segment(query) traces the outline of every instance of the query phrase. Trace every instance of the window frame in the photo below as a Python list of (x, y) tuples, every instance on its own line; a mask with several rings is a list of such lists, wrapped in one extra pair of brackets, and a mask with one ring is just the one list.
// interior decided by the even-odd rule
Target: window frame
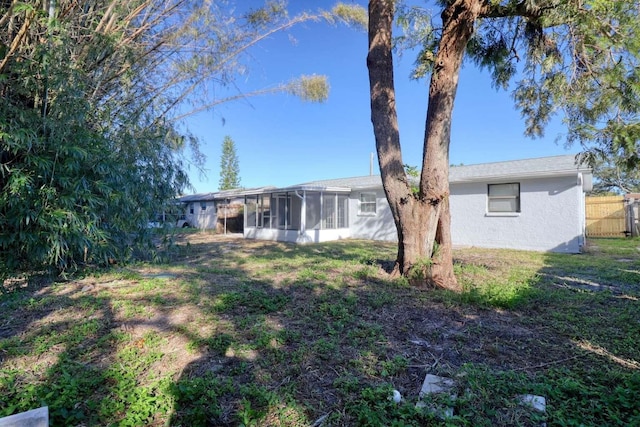
[[(507, 183), (499, 183), (487, 184), (487, 202), (486, 211), (488, 215), (512, 215), (521, 213), (521, 186), (520, 182), (511, 182)], [(515, 200), (515, 210), (491, 210), (491, 200)], [(503, 195), (497, 196), (495, 195), (491, 196), (491, 190), (492, 186), (494, 187), (505, 186), (511, 186), (516, 184), (517, 188), (517, 195)]]
[[(377, 192), (360, 192), (358, 199), (358, 216), (377, 216)], [(362, 196), (373, 196), (373, 201), (364, 201)], [(373, 210), (363, 210), (363, 206), (373, 206)]]
[(191, 204), (190, 202), (188, 206), (189, 212), (189, 214), (192, 215), (194, 214), (194, 204), (192, 201)]
[(200, 211), (206, 211), (207, 209), (207, 205), (206, 201), (201, 201), (200, 204)]

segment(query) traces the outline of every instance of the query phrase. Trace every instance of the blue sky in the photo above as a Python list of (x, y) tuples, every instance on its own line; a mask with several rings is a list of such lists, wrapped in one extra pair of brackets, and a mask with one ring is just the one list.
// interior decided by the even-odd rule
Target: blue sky
[[(201, 151), (207, 156), (205, 178), (192, 166), (190, 176), (195, 192), (210, 192), (218, 190), (220, 154), (223, 139), (227, 134), (235, 141), (240, 166), (241, 186), (248, 188), (266, 185), (285, 186), (321, 179), (368, 175), (370, 154), (376, 150), (370, 116), (368, 77), (366, 65), (367, 37), (365, 32), (342, 26), (332, 26), (325, 23), (306, 23), (287, 32), (275, 35), (250, 51), (249, 73), (237, 79), (237, 87), (244, 93), (290, 80), (301, 75), (321, 74), (327, 76), (331, 88), (328, 101), (320, 104), (304, 102), (292, 96), (283, 94), (262, 96), (223, 104), (214, 110), (191, 117), (188, 122), (189, 129), (202, 141)], [(469, 164), (547, 156), (578, 152), (578, 147), (567, 149), (555, 139), (563, 130), (559, 119), (548, 127), (544, 139), (524, 138), (524, 122), (516, 110), (509, 91), (497, 91), (492, 88), (488, 74), (477, 70), (473, 64), (467, 63), (461, 73), (453, 117), (450, 157), (451, 164)], [(409, 76), (414, 57), (408, 53), (396, 58), (395, 81), (400, 132), (404, 163), (418, 166), (421, 162), (428, 87), (428, 80), (412, 81)], [(311, 2), (291, 0), (289, 9), (312, 6), (329, 9), (334, 2), (324, 0)], [(366, 7), (366, 1), (352, 1)], [(374, 173), (378, 173), (376, 158)]]

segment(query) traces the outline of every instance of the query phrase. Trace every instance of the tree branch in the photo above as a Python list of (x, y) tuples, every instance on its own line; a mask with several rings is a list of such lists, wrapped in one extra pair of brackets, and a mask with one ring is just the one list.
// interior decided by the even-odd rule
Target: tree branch
[(0, 63), (0, 75), (3, 71), (10, 58), (11, 58), (20, 45), (27, 32), (28, 29), (35, 14), (35, 10), (31, 9), (26, 14), (25, 20), (19, 32), (12, 42), (9, 51)]

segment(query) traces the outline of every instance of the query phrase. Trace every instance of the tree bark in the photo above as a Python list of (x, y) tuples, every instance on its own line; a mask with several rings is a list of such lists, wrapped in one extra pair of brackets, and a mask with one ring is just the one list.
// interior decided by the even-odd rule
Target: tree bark
[(466, 46), (473, 33), (474, 25), (483, 8), (481, 0), (456, 0), (450, 3), (442, 13), (443, 29), (431, 77), (425, 131), (422, 169), (418, 194), (414, 194), (403, 166), (395, 100), (392, 49), (392, 29), (394, 13), (394, 0), (369, 0), (369, 48), (367, 63), (369, 71), (372, 119), (383, 186), (395, 222), (398, 235), (398, 251), (395, 271), (423, 284), (459, 291), (460, 287), (453, 272), (452, 252), (450, 230), (449, 189), (449, 151), (451, 120), (459, 73)]

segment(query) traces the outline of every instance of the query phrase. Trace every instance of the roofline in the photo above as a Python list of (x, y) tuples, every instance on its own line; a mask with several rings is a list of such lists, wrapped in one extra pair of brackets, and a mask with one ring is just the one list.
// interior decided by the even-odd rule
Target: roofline
[[(456, 165), (452, 166), (452, 168), (458, 167), (477, 166), (491, 165), (498, 164), (519, 162), (523, 162), (539, 160), (567, 157), (571, 156), (575, 158), (580, 154), (572, 153), (566, 154), (561, 154), (549, 156), (542, 156), (526, 158), (521, 158), (509, 160), (504, 160), (488, 162), (475, 163)], [(578, 167), (577, 163), (575, 167)]]
[[(199, 194), (185, 195), (175, 197), (179, 202), (186, 203), (201, 201), (210, 201), (221, 200), (238, 197), (242, 197), (248, 194), (255, 194), (267, 192), (271, 192), (275, 187), (258, 187), (260, 188), (247, 189), (225, 190), (217, 192)], [(190, 200), (180, 200), (186, 198)]]
[(370, 185), (356, 186), (351, 188), (352, 191), (359, 190), (371, 190), (375, 189), (382, 188), (383, 185), (382, 180), (381, 180), (379, 185), (374, 185), (368, 186)]
[(245, 195), (254, 195), (270, 193), (281, 193), (303, 191), (332, 192), (340, 192), (349, 193), (354, 189), (350, 187), (328, 186), (321, 186), (299, 185), (294, 186), (277, 188), (277, 187), (262, 189), (257, 191), (245, 192), (244, 196)]
[[(380, 175), (373, 175), (380, 178), (380, 184), (369, 185), (345, 186), (329, 186), (301, 184), (285, 187), (280, 187), (268, 186), (249, 189), (225, 190), (220, 192), (203, 194), (201, 198), (196, 195), (185, 195), (177, 198), (180, 202), (187, 203), (198, 201), (206, 201), (226, 199), (230, 198), (264, 194), (303, 191), (333, 192), (348, 193), (354, 191), (362, 190), (377, 189), (382, 187), (382, 181)], [(451, 184), (490, 181), (496, 181), (514, 179), (527, 179), (562, 176), (576, 176), (581, 173), (592, 173), (592, 168), (582, 164), (576, 164), (574, 168), (533, 172), (526, 173), (512, 172), (481, 176), (471, 176), (463, 178), (451, 178), (451, 170), (458, 168), (462, 168), (487, 165), (491, 165), (524, 161), (563, 157), (570, 156), (566, 155), (547, 156), (527, 159), (509, 160), (494, 162), (455, 166), (450, 167), (449, 181)], [(346, 178), (344, 179), (354, 179), (363, 178), (372, 175), (365, 175), (361, 176)], [(184, 202), (178, 199), (184, 197), (195, 197), (192, 199)]]
[(270, 187), (259, 187), (261, 188), (245, 189), (235, 191), (225, 192), (221, 192), (217, 193), (217, 198), (222, 199), (236, 197), (240, 197), (254, 192), (255, 191), (270, 191)]
[[(188, 203), (200, 201), (211, 201), (215, 200), (214, 193), (203, 193), (205, 194), (200, 194), (184, 195), (178, 196), (174, 199), (178, 202), (183, 203)], [(189, 199), (187, 200), (181, 200), (183, 199)]]
[(473, 176), (468, 178), (454, 179), (450, 179), (449, 183), (457, 183), (480, 182), (489, 180), (520, 179), (529, 179), (536, 178), (553, 177), (576, 176), (580, 173), (592, 173), (591, 168), (581, 168), (579, 169), (571, 169), (525, 173), (516, 173), (489, 175), (479, 177), (477, 176)]

